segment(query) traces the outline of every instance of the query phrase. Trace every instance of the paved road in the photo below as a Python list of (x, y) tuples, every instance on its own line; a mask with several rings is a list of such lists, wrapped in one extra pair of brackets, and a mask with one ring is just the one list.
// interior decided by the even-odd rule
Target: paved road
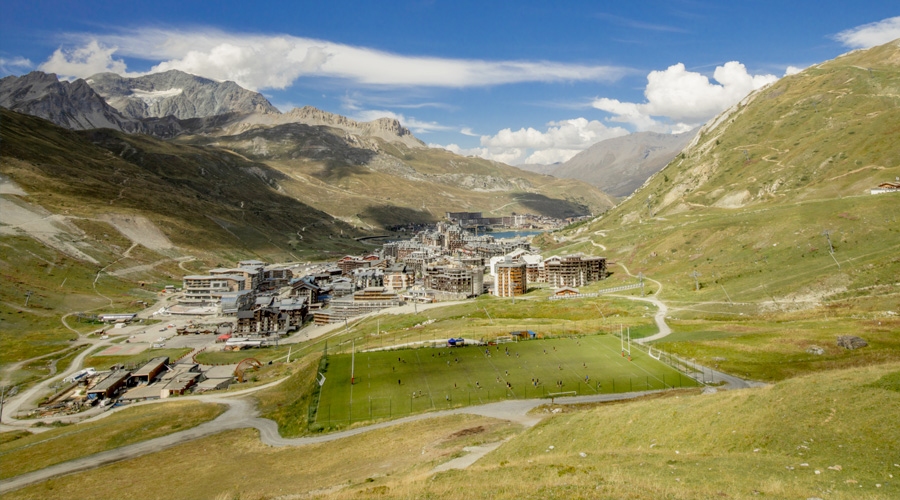
[[(511, 400), (488, 404), (420, 414), (339, 432), (298, 438), (282, 438), (274, 421), (258, 417), (258, 412), (251, 401), (233, 397), (276, 385), (279, 381), (228, 396), (195, 396), (182, 398), (178, 400), (194, 400), (229, 405), (228, 410), (215, 419), (190, 429), (62, 463), (0, 481), (0, 495), (5, 493), (58, 476), (84, 471), (112, 463), (137, 457), (228, 430), (255, 427), (260, 433), (260, 441), (272, 447), (296, 446), (333, 441), (375, 430), (420, 420), (450, 415), (471, 414), (512, 421), (528, 427), (535, 425), (543, 417), (529, 414), (532, 409), (549, 403), (546, 399)], [(557, 404), (572, 404), (630, 399), (658, 391), (643, 391), (630, 393), (557, 398)], [(96, 418), (104, 418), (110, 412)]]
[[(17, 413), (21, 407), (28, 405), (41, 393), (46, 392), (50, 384), (66, 377), (80, 370), (84, 359), (98, 346), (109, 345), (113, 339), (100, 340), (94, 339), (84, 339), (84, 342), (92, 344), (74, 358), (68, 370), (45, 379), (31, 387), (26, 391), (5, 402), (2, 415), (0, 415), (0, 423), (10, 425), (31, 425), (37, 421), (23, 421), (10, 417)], [(84, 417), (54, 417), (41, 420), (48, 423), (55, 421), (77, 421)]]

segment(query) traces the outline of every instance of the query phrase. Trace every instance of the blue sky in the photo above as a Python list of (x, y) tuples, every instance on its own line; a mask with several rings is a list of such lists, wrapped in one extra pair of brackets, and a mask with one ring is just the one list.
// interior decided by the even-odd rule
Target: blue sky
[(0, 75), (21, 74), (38, 68), (71, 79), (109, 70), (129, 76), (175, 68), (219, 80), (231, 80), (262, 93), (282, 111), (307, 104), (364, 121), (386, 115), (396, 117), (426, 143), (511, 163), (563, 161), (599, 140), (638, 131), (678, 132), (699, 125), (752, 91), (785, 75), (849, 51), (900, 38), (900, 10), (895, 2), (881, 1), (784, 1), (722, 2), (686, 0), (618, 2), (442, 2), (434, 1), (366, 2), (206, 2), (181, 0), (145, 2), (6, 2), (0, 24)]

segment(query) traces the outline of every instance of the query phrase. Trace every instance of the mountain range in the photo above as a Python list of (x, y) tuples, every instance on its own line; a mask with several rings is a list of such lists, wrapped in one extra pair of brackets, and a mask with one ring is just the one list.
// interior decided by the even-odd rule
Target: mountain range
[(438, 221), (448, 211), (480, 211), (488, 214), (533, 213), (562, 218), (602, 212), (613, 205), (611, 197), (584, 183), (530, 173), (499, 163), (429, 148), (396, 120), (388, 118), (360, 122), (308, 106), (281, 113), (261, 95), (228, 82), (217, 82), (174, 71), (132, 78), (106, 73), (69, 82), (39, 71), (0, 79), (0, 104), (4, 109), (2, 173), (28, 194), (29, 210), (92, 217), (103, 210), (122, 217), (138, 216), (155, 227), (179, 249), (201, 252), (238, 248), (250, 255), (292, 254), (355, 246), (339, 237), (356, 236), (400, 224)]

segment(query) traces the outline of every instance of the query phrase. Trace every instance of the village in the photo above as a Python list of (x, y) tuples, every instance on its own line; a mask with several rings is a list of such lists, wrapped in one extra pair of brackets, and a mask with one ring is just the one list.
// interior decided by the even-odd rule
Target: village
[(107, 325), (94, 333), (101, 339), (114, 342), (95, 354), (105, 358), (151, 353), (161, 349), (181, 349), (185, 352), (177, 359), (156, 355), (139, 364), (115, 363), (107, 367), (87, 367), (66, 379), (40, 406), (29, 412), (29, 416), (67, 415), (84, 412), (94, 413), (133, 402), (222, 389), (242, 380), (245, 369), (254, 369), (253, 365), (204, 365), (195, 361), (198, 352), (240, 350), (306, 341), (359, 316), (401, 306), (465, 300), (488, 294), (504, 298), (523, 295), (536, 283), (552, 290), (553, 299), (579, 295), (579, 288), (607, 277), (606, 258), (575, 254), (545, 257), (524, 237), (498, 239), (482, 230), (486, 225), (534, 228), (553, 221), (539, 221), (530, 217), (486, 219), (479, 213), (447, 213), (447, 219), (419, 230), (411, 239), (384, 243), (378, 250), (362, 255), (347, 255), (333, 262), (272, 264), (257, 260), (238, 261), (234, 267), (210, 269), (206, 274), (184, 276), (181, 288), (170, 285), (160, 292), (161, 303), (138, 313), (108, 314), (92, 318)]

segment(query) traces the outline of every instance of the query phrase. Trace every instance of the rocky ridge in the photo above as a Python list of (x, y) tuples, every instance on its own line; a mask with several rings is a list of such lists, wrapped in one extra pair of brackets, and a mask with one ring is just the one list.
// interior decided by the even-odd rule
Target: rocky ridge
[(180, 119), (200, 118), (232, 112), (245, 113), (279, 114), (279, 111), (260, 94), (243, 88), (233, 82), (217, 82), (213, 80), (196, 76), (176, 70), (165, 71), (129, 79), (113, 73), (102, 73), (91, 76), (86, 81), (108, 104), (127, 117), (137, 119), (173, 116)]
[(141, 131), (143, 125), (138, 121), (126, 118), (113, 108), (84, 81), (80, 79), (73, 82), (60, 81), (55, 74), (49, 74), (38, 71), (34, 71), (22, 76), (8, 76), (0, 79), (0, 106), (18, 112), (43, 118), (68, 129), (81, 130), (96, 128), (109, 128), (129, 132)]

